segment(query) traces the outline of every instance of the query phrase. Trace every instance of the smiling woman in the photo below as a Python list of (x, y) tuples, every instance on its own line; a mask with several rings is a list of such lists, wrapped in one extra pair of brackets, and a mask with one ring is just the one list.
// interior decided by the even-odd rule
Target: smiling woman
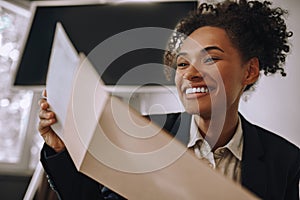
[[(248, 132), (251, 128), (247, 125), (248, 123), (239, 112), (239, 102), (242, 94), (250, 88), (257, 82), (261, 70), (266, 75), (270, 73), (280, 72), (282, 76), (286, 75), (283, 66), (286, 57), (290, 50), (288, 40), (293, 34), (288, 30), (284, 21), (284, 16), (287, 12), (280, 8), (271, 9), (271, 2), (265, 2), (240, 0), (238, 3), (225, 0), (224, 2), (214, 5), (202, 3), (197, 11), (193, 12), (179, 22), (170, 40), (165, 55), (165, 64), (176, 69), (175, 80), (179, 96), (187, 112), (192, 114), (192, 126), (197, 127), (195, 132), (190, 132), (190, 138), (196, 138), (187, 145), (191, 147), (201, 140), (201, 145), (194, 146), (195, 153), (200, 151), (199, 159), (208, 159), (220, 171), (245, 186), (264, 199), (298, 199), (299, 167), (299, 150), (296, 146), (295, 152), (298, 156), (295, 178), (293, 193), (290, 197), (284, 196), (286, 191), (276, 192), (267, 194), (251, 186), (246, 177), (247, 170), (245, 166), (247, 154), (253, 154), (253, 150), (249, 148), (249, 142), (256, 134), (252, 133), (248, 137)], [(276, 147), (284, 152), (291, 147), (283, 145), (279, 147), (275, 145), (278, 141), (285, 142), (282, 138), (278, 137), (275, 143), (274, 135), (256, 126), (257, 137), (263, 137), (259, 140), (264, 140), (264, 144), (251, 143), (257, 147), (261, 145), (270, 150), (270, 155), (265, 154), (263, 165), (268, 165), (267, 157), (280, 156), (275, 151)], [(241, 149), (237, 151), (228, 148), (234, 155), (241, 154), (242, 156), (230, 157), (223, 155), (221, 160), (217, 159), (218, 150), (235, 141)], [(270, 171), (270, 178), (279, 173), (284, 177), (284, 172), (275, 167), (271, 167), (266, 171)], [(282, 181), (276, 180), (273, 186), (269, 184), (268, 187), (280, 186)], [(207, 151), (213, 152), (213, 156), (202, 153)], [(257, 174), (262, 172), (257, 168), (253, 169)], [(214, 127), (221, 124), (222, 128), (220, 130)], [(238, 134), (242, 134), (238, 141), (235, 140)], [(170, 69), (166, 68), (167, 76)], [(236, 166), (233, 168), (227, 167), (230, 165)], [(254, 182), (259, 183), (257, 178)], [(291, 157), (289, 161), (295, 160)], [(286, 169), (287, 166), (280, 166)], [(261, 150), (261, 154), (265, 151)]]
[[(257, 80), (262, 70), (265, 74), (279, 72), (284, 76), (285, 72), (282, 66), (289, 51), (288, 39), (293, 35), (287, 29), (284, 18), (286, 11), (280, 8), (272, 8), (270, 2), (250, 1), (246, 0), (234, 1), (226, 0), (216, 4), (201, 4), (197, 10), (189, 14), (178, 23), (168, 44), (165, 54), (165, 64), (176, 70), (175, 81), (179, 96), (186, 112), (182, 113), (168, 113), (166, 117), (166, 123), (161, 126), (177, 139), (177, 138), (188, 148), (193, 149), (196, 157), (228, 178), (248, 189), (262, 199), (271, 200), (299, 200), (300, 153), (299, 148), (281, 137), (267, 130), (248, 122), (238, 111), (241, 95), (250, 88)], [(76, 171), (67, 149), (63, 146), (57, 151), (47, 139), (41, 153), (41, 160), (53, 186), (61, 197), (67, 199), (125, 199), (119, 195), (103, 186), (100, 193), (98, 183)], [(48, 136), (57, 142), (61, 141), (51, 127), (56, 121), (55, 114), (48, 110), (50, 104), (43, 99), (40, 103), (40, 120), (39, 129), (42, 136)], [(156, 195), (153, 191), (153, 196), (147, 198), (155, 199)], [(128, 160), (122, 158), (122, 162), (132, 162)], [(175, 190), (165, 192), (174, 194)], [(137, 196), (129, 196), (130, 200)], [(198, 180), (206, 183), (207, 180)], [(58, 166), (69, 166), (67, 168)], [(184, 163), (188, 165), (192, 163)]]

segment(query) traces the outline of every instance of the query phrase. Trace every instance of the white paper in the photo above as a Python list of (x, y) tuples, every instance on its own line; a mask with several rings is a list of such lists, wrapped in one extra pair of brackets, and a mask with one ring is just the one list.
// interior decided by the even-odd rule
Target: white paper
[(51, 107), (50, 109), (56, 113), (57, 122), (52, 127), (55, 132), (63, 139), (63, 128), (66, 118), (68, 106), (71, 97), (73, 81), (76, 75), (76, 71), (79, 67), (80, 59), (78, 54), (68, 37), (61, 23), (57, 23), (55, 35), (53, 43), (49, 66), (48, 71), (46, 85), (47, 95), (47, 99)]

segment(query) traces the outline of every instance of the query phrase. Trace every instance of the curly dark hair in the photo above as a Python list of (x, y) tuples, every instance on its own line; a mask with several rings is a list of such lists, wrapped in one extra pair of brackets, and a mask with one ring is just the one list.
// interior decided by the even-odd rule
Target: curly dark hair
[[(180, 21), (175, 28), (174, 34), (171, 37), (166, 49), (164, 56), (164, 64), (175, 69), (175, 57), (179, 48), (177, 43), (182, 43), (183, 39), (182, 34), (187, 36), (197, 29), (204, 26), (209, 26), (218, 27), (224, 29), (228, 35), (232, 43), (241, 53), (243, 61), (246, 61), (254, 57), (259, 58), (260, 70), (263, 70), (265, 75), (270, 73), (274, 74), (275, 72), (280, 71), (282, 76), (286, 76), (283, 66), (286, 60), (286, 56), (290, 50), (288, 42), (288, 38), (294, 34), (290, 31), (287, 31), (287, 27), (284, 18), (288, 12), (279, 7), (275, 8), (271, 8), (271, 2), (265, 1), (264, 2), (254, 1), (240, 0), (236, 2), (229, 0), (225, 0), (224, 2), (215, 4), (202, 3), (197, 10), (193, 11)], [(170, 68), (166, 67), (166, 74), (169, 79), (170, 77)], [(246, 89), (247, 90), (253, 85), (249, 85)]]

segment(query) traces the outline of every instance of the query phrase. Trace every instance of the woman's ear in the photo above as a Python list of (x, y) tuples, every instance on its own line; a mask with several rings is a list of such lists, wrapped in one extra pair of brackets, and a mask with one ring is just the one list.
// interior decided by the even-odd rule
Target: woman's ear
[(246, 85), (254, 84), (258, 79), (260, 74), (259, 61), (257, 57), (253, 57), (248, 61), (246, 65), (245, 74), (244, 78), (243, 83), (246, 87)]

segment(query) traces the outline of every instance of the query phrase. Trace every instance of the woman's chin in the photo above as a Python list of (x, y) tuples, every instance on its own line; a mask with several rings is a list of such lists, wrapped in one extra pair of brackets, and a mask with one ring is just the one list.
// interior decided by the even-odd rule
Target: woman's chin
[(190, 114), (195, 115), (201, 115), (199, 116), (206, 115), (204, 116), (210, 115), (211, 111), (211, 109), (199, 108), (198, 106), (194, 106), (188, 105), (190, 106), (185, 106), (185, 111)]

